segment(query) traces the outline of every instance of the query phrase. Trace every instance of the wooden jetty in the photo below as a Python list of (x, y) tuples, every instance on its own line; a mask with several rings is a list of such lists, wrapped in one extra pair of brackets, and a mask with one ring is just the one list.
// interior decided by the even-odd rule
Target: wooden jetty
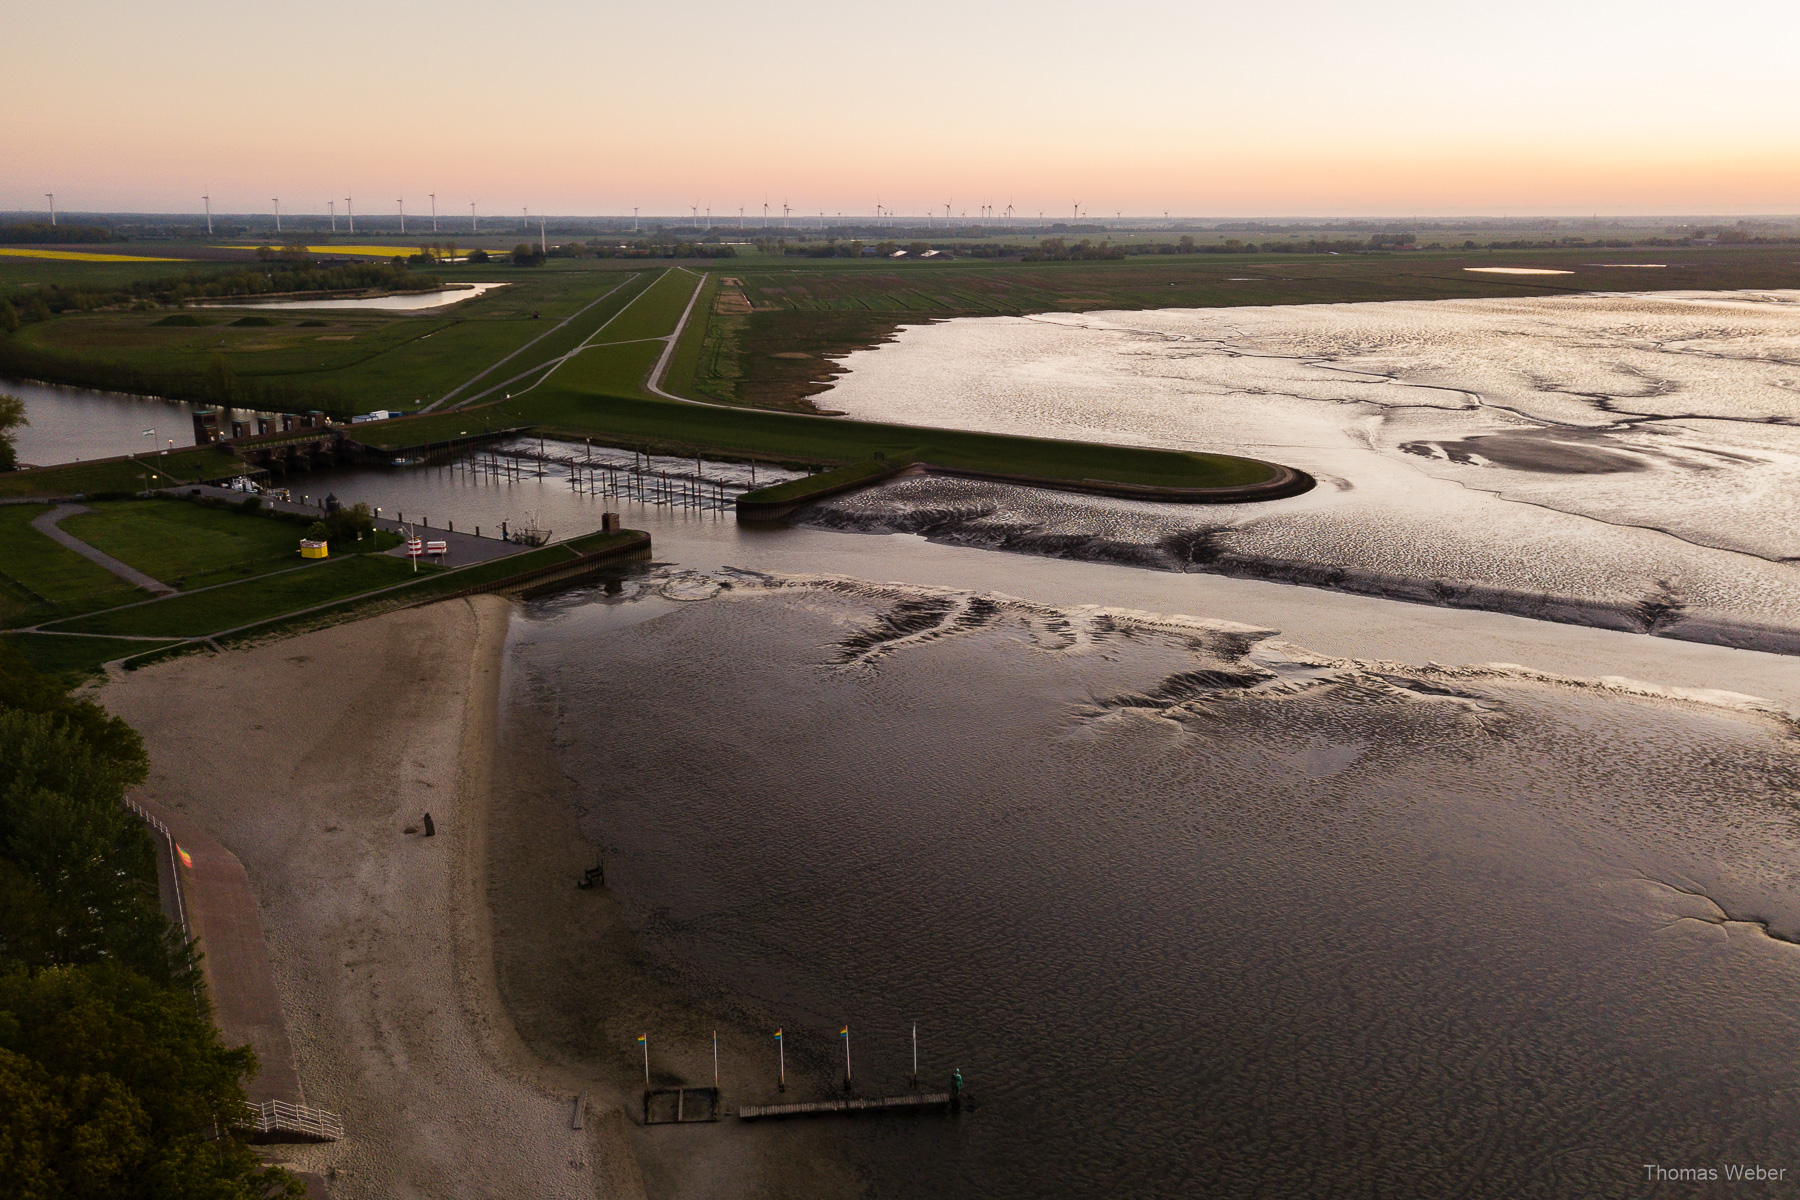
[(864, 1112), (909, 1111), (951, 1107), (952, 1097), (948, 1091), (879, 1098), (855, 1099), (840, 1099), (782, 1104), (739, 1107), (738, 1118), (745, 1120), (798, 1116)]

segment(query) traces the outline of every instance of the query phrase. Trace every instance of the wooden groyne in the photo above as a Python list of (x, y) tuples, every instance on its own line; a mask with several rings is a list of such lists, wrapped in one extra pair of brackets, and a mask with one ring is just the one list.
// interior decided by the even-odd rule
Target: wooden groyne
[(841, 1099), (783, 1104), (739, 1107), (738, 1117), (743, 1120), (867, 1112), (913, 1111), (950, 1108), (952, 1103), (951, 1092), (937, 1092), (878, 1098), (856, 1099)]

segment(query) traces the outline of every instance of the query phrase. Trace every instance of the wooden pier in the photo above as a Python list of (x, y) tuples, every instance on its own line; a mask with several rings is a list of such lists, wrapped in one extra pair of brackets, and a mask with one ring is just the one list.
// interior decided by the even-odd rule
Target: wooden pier
[(868, 1112), (910, 1111), (951, 1108), (952, 1098), (949, 1091), (867, 1099), (841, 1099), (783, 1104), (739, 1107), (738, 1117), (743, 1120), (815, 1115)]

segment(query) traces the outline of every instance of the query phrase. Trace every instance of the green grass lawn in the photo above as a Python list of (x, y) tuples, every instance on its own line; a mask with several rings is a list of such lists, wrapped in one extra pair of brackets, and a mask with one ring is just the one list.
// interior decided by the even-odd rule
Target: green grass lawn
[(697, 274), (671, 268), (662, 272), (651, 285), (602, 332), (596, 341), (606, 343), (631, 341), (646, 338), (663, 338), (672, 333), (700, 281)]
[[(167, 637), (198, 637), (267, 619), (307, 607), (354, 596), (367, 591), (408, 581), (415, 574), (412, 565), (403, 559), (364, 555), (330, 560), (322, 564), (59, 623), (58, 629), (70, 632)], [(419, 574), (442, 568), (420, 565)]]
[(18, 650), (35, 669), (45, 674), (73, 679), (92, 673), (106, 662), (171, 646), (177, 643), (166, 641), (150, 641), (28, 633), (0, 634), (6, 644)]
[(7, 604), (0, 617), (8, 625), (19, 625), (96, 610), (147, 598), (148, 593), (124, 582), (110, 572), (32, 528), (29, 522), (50, 509), (50, 505), (0, 504), (0, 579), (7, 585), (0, 592)]
[(169, 585), (188, 590), (301, 564), (297, 549), (305, 527), (287, 521), (222, 509), (208, 508), (180, 500), (159, 498), (142, 501), (119, 501), (94, 504), (92, 513), (73, 516), (62, 522), (62, 528), (91, 545)]
[(16, 497), (127, 494), (144, 490), (147, 479), (150, 487), (229, 478), (245, 473), (245, 464), (227, 451), (214, 446), (134, 458), (73, 463), (44, 468), (0, 473), (0, 499)]

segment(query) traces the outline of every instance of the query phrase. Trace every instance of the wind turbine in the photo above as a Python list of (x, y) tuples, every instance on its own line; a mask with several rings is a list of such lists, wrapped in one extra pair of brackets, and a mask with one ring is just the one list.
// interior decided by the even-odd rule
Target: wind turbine
[(328, 212), (330, 217), (331, 233), (336, 234), (335, 207), (335, 201), (328, 201)]
[(405, 231), (404, 204), (403, 197), (396, 200), (399, 211), (400, 234), (404, 237)]
[(789, 227), (790, 207), (785, 200), (782, 207), (784, 218), (784, 228)]
[(50, 222), (53, 227), (56, 225), (56, 213), (54, 207), (54, 193), (45, 193), (49, 204), (49, 208)]
[(281, 227), (279, 203), (279, 198), (272, 198), (272, 202), (274, 206), (275, 229), (278, 235), (281, 233)]
[(349, 234), (354, 235), (354, 218), (352, 198), (348, 196), (346, 198), (346, 208)]
[(691, 223), (695, 228), (699, 228), (698, 206), (698, 202), (690, 206), (691, 212)]
[(472, 233), (478, 232), (478, 225), (476, 211), (476, 202), (472, 200), (470, 204), (471, 214), (471, 227)]
[(951, 219), (951, 201), (946, 201), (944, 205), (946, 213), (946, 226), (948, 229)]
[(203, 202), (205, 206), (208, 236), (212, 236), (212, 225), (210, 213), (210, 196), (203, 196)]
[(633, 212), (634, 214), (633, 231), (637, 232), (639, 227), (638, 220), (639, 207), (634, 206)]
[(1073, 210), (1072, 221), (1078, 220), (1080, 213), (1080, 201), (1073, 201)]
[(435, 211), (435, 193), (431, 193), (430, 197), (432, 228), (434, 234), (438, 233), (438, 228), (437, 219)]
[(767, 228), (769, 212), (770, 206), (766, 199), (763, 205), (762, 227)]

